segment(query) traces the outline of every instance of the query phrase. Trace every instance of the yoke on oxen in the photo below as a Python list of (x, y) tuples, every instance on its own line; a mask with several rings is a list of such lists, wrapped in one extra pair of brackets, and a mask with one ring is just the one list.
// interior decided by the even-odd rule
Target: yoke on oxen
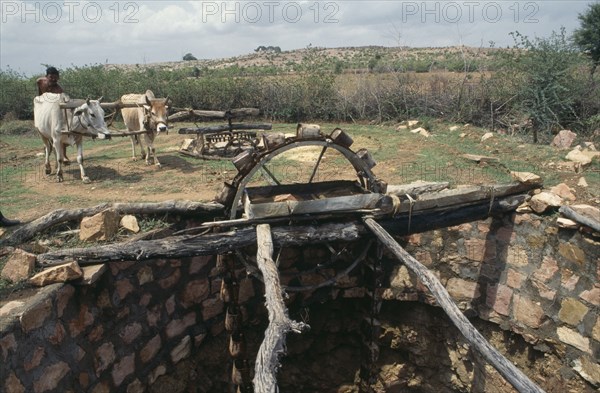
[(169, 97), (163, 98), (156, 98), (151, 90), (147, 90), (144, 94), (126, 94), (121, 97), (120, 102), (128, 106), (133, 103), (138, 106), (137, 108), (125, 107), (121, 107), (121, 112), (127, 131), (135, 134), (131, 136), (132, 148), (132, 159), (137, 161), (136, 154), (136, 144), (140, 145), (141, 153), (141, 157), (146, 160), (146, 165), (151, 165), (150, 158), (151, 154), (155, 165), (160, 168), (162, 164), (158, 161), (153, 143), (156, 136), (162, 132), (168, 132), (168, 118), (167, 114), (170, 101)]
[(51, 173), (49, 158), (54, 149), (57, 162), (57, 170), (56, 175), (59, 182), (63, 182), (62, 166), (64, 159), (62, 146), (76, 144), (78, 153), (77, 160), (80, 168), (81, 178), (84, 183), (90, 182), (83, 167), (83, 153), (82, 136), (89, 136), (104, 139), (110, 136), (110, 132), (107, 128), (104, 118), (104, 111), (100, 104), (100, 100), (75, 100), (71, 103), (70, 97), (63, 93), (45, 93), (34, 98), (34, 124), (45, 145), (45, 171), (47, 175)]

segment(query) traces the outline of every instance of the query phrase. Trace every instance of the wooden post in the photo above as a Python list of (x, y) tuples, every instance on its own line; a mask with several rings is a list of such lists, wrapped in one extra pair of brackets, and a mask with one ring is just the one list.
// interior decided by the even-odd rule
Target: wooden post
[(434, 274), (402, 248), (378, 223), (371, 218), (367, 217), (363, 219), (367, 226), (388, 249), (428, 288), (436, 300), (465, 338), (470, 345), (474, 348), (520, 393), (545, 393), (542, 389), (525, 375), (492, 346), (487, 341), (475, 328), (455, 304), (445, 288)]
[(254, 382), (255, 393), (274, 393), (278, 391), (276, 373), (279, 366), (279, 356), (284, 354), (285, 336), (290, 330), (299, 333), (309, 328), (305, 323), (292, 321), (289, 317), (283, 299), (277, 267), (272, 259), (273, 249), (273, 242), (269, 224), (259, 224), (256, 229), (257, 243), (258, 247), (257, 254), (257, 264), (262, 274), (265, 287), (265, 296), (269, 319), (269, 325), (266, 330), (264, 338), (256, 358)]

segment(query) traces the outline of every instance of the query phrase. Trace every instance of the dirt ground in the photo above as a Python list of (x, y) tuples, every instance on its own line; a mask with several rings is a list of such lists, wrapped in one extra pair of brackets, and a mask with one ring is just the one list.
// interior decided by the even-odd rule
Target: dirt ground
[[(110, 140), (89, 140), (84, 143), (84, 166), (87, 176), (93, 181), (89, 184), (82, 184), (75, 147), (69, 147), (66, 153), (72, 163), (64, 168), (64, 182), (58, 183), (55, 177), (55, 157), (51, 157), (52, 173), (49, 177), (44, 172), (44, 158), (42, 141), (36, 144), (37, 136), (33, 134), (22, 137), (32, 140), (25, 146), (5, 142), (6, 138), (0, 138), (2, 161), (5, 170), (17, 171), (18, 175), (9, 181), (20, 183), (19, 187), (26, 190), (27, 203), (20, 198), (12, 201), (3, 195), (2, 211), (10, 213), (10, 217), (25, 221), (36, 219), (56, 209), (68, 209), (94, 206), (106, 202), (158, 202), (172, 200), (212, 201), (223, 186), (224, 182), (230, 182), (238, 172), (229, 159), (205, 160), (185, 156), (179, 153), (182, 142), (191, 136), (178, 134), (177, 129), (183, 125), (177, 124), (168, 135), (159, 135), (154, 142), (161, 167), (146, 164), (137, 150), (137, 161), (132, 160), (131, 143), (128, 137), (114, 138)], [(309, 178), (320, 151), (319, 147), (299, 147), (274, 158), (269, 167), (278, 178), (283, 177), (291, 182)], [(345, 159), (336, 150), (328, 150), (322, 158), (315, 181), (346, 179), (356, 179), (356, 174)], [(377, 176), (389, 182), (396, 164), (394, 159), (379, 162), (373, 170)], [(353, 149), (364, 148), (377, 150), (383, 142), (377, 138), (358, 138)], [(403, 160), (412, 157), (422, 146), (418, 143), (403, 148)], [(294, 125), (284, 126), (279, 131), (294, 133)]]

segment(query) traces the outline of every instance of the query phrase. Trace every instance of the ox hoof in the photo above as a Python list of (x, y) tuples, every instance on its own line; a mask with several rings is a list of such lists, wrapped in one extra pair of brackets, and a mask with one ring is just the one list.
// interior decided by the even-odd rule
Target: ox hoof
[(63, 165), (67, 165), (67, 166), (71, 164), (71, 161), (69, 159), (65, 159), (62, 161)]
[(85, 184), (87, 184), (91, 183), (91, 182), (90, 178), (86, 176), (87, 177), (82, 178), (82, 182)]
[(156, 167), (160, 169), (162, 168), (162, 165), (159, 163), (158, 164), (157, 162)]
[(57, 182), (60, 183), (64, 181), (63, 177), (57, 177)]
[(138, 162), (138, 158), (136, 157), (132, 157), (132, 161), (136, 162), (137, 160)]
[(51, 173), (51, 169), (50, 168), (46, 168), (45, 170), (45, 174), (48, 175), (52, 174)]

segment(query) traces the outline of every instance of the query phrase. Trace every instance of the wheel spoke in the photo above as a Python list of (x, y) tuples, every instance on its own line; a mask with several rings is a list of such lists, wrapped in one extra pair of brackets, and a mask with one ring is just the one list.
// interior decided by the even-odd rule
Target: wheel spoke
[(260, 169), (261, 173), (266, 180), (271, 184), (269, 185), (281, 185), (281, 184), (268, 168), (265, 166), (261, 166)]
[(327, 145), (325, 145), (321, 151), (317, 161), (314, 166), (313, 171), (308, 182), (308, 183), (312, 183), (312, 181), (317, 171), (322, 158), (324, 154), (327, 149)]

